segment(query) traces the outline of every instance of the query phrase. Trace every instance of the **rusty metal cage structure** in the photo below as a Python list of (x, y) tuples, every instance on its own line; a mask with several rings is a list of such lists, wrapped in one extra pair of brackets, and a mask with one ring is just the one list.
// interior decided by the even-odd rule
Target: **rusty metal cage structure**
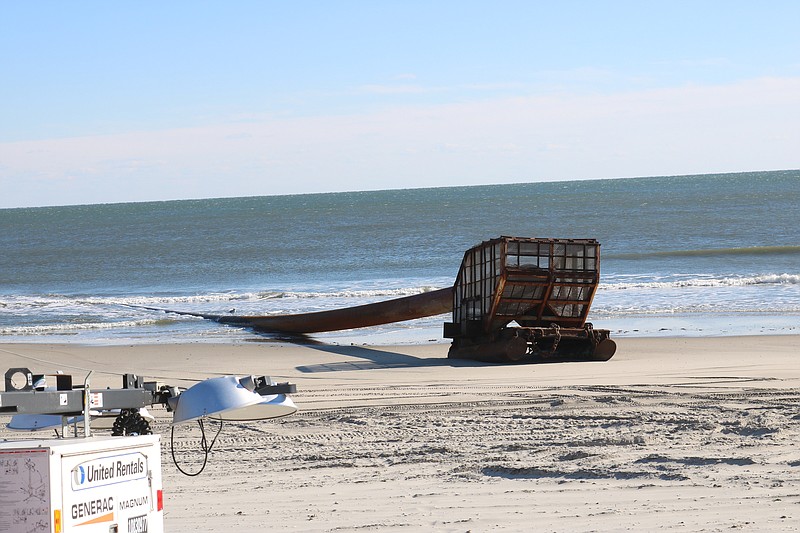
[(585, 323), (599, 280), (600, 245), (595, 239), (547, 239), (508, 237), (502, 237), (486, 241), (466, 252), (454, 288), (453, 323), (463, 326), (462, 336), (477, 333), (476, 328), (486, 333), (504, 326), (513, 321), (522, 326), (549, 326), (553, 324), (569, 327), (582, 327)]
[[(579, 349), (592, 352), (597, 344), (608, 336), (605, 332), (601, 340), (586, 320), (599, 283), (600, 244), (595, 239), (560, 239), (528, 238), (503, 236), (482, 242), (465, 253), (453, 290), (453, 320), (444, 326), (444, 336), (454, 339), (453, 347), (462, 349), (466, 346), (496, 341), (501, 335), (506, 338), (523, 336), (527, 341), (529, 350), (540, 352), (546, 344), (554, 352), (559, 349), (559, 340), (564, 333), (576, 339), (587, 339), (588, 345)], [(510, 334), (506, 327), (514, 321), (520, 327)]]

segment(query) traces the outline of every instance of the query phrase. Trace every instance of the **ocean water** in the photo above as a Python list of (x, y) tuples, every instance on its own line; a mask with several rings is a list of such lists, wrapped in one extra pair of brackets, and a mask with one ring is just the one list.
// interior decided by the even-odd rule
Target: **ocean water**
[[(800, 332), (800, 170), (789, 171), (404, 190), (15, 209), (0, 209), (0, 342), (71, 342), (89, 344), (272, 341), (268, 335), (148, 308), (208, 313), (263, 314), (305, 312), (362, 304), (452, 285), (465, 250), (484, 240), (502, 235), (533, 237), (596, 238), (601, 244), (601, 283), (589, 317), (596, 327), (611, 329), (613, 336), (779, 334)], [(378, 327), (316, 335), (315, 339), (333, 343), (390, 343), (444, 342), (441, 329), (446, 315)]]

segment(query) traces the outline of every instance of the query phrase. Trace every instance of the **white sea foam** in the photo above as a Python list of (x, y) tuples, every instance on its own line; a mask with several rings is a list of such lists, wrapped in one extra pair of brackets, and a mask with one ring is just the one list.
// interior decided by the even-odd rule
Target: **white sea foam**
[(697, 277), (681, 279), (676, 279), (672, 281), (658, 281), (618, 282), (612, 281), (604, 283), (602, 279), (598, 290), (605, 291), (640, 289), (663, 289), (688, 288), (741, 287), (755, 285), (800, 285), (800, 274), (782, 274), (768, 274), (755, 276), (707, 277)]
[(289, 292), (283, 293), (283, 298), (343, 298), (366, 299), (384, 297), (399, 298), (423, 293), (440, 288), (426, 286), (424, 287), (416, 287), (392, 289), (366, 290), (348, 290), (317, 292)]
[(53, 294), (41, 295), (16, 295), (0, 297), (0, 309), (7, 311), (25, 309), (55, 308), (69, 306), (91, 307), (96, 306), (166, 306), (176, 304), (198, 304), (236, 302), (255, 302), (276, 299), (361, 299), (396, 298), (418, 294), (438, 289), (440, 287), (426, 286), (385, 289), (341, 290), (305, 291), (226, 292), (215, 292), (192, 295), (116, 296), (95, 296), (91, 297)]
[(77, 323), (64, 323), (29, 326), (15, 326), (0, 328), (0, 335), (44, 335), (76, 333), (82, 331), (139, 328), (145, 326), (163, 325), (169, 322), (162, 319), (145, 319), (141, 320)]

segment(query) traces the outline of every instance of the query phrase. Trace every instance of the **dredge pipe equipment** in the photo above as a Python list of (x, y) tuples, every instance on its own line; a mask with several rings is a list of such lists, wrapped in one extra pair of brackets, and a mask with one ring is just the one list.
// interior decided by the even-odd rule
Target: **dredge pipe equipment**
[(503, 236), (483, 242), (465, 253), (453, 290), (452, 321), (444, 324), (444, 336), (453, 340), (447, 357), (499, 362), (566, 360), (584, 360), (605, 361), (613, 356), (617, 345), (609, 338), (609, 330), (595, 329), (586, 321), (599, 281), (600, 245), (595, 239), (547, 239)]

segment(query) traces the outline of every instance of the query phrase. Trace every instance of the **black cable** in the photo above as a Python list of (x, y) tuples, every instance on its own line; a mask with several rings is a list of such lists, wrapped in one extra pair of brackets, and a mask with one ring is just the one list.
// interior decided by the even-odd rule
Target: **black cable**
[(207, 463), (209, 455), (222, 429), (223, 423), (222, 419), (219, 420), (219, 427), (216, 434), (209, 445), (207, 442), (203, 419), (199, 419), (198, 422), (201, 432), (201, 439), (200, 446), (201, 450), (204, 454), (203, 462), (200, 468), (197, 472), (193, 473), (188, 472), (182, 469), (178, 463), (175, 453), (174, 446), (174, 432), (175, 426), (173, 425), (171, 429), (170, 445), (172, 458), (176, 467), (182, 474), (193, 477), (199, 475), (204, 469)]

